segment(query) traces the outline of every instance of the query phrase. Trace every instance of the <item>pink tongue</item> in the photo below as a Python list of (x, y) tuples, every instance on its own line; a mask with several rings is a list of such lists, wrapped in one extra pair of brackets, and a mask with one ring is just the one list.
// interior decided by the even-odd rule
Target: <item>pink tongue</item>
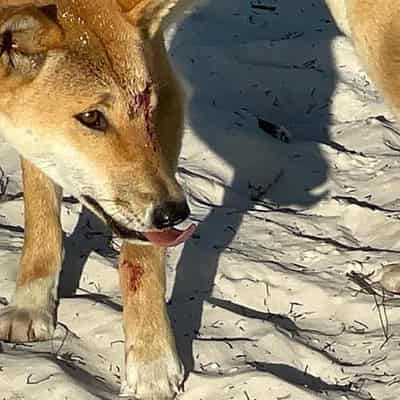
[(143, 233), (147, 240), (159, 246), (166, 247), (171, 247), (176, 246), (182, 243), (191, 237), (194, 232), (196, 228), (196, 224), (193, 224), (189, 227), (183, 231), (173, 228), (166, 231), (156, 232), (149, 232)]

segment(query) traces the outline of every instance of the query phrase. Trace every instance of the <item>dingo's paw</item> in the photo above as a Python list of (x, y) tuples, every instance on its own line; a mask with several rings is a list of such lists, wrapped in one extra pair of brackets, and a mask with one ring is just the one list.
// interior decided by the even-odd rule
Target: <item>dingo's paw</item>
[(47, 340), (52, 338), (55, 328), (55, 322), (52, 313), (45, 310), (39, 310), (23, 308), (20, 308), (16, 306), (8, 306), (1, 310), (0, 311), (0, 339), (9, 342), (18, 343)]
[(132, 352), (127, 355), (126, 372), (126, 380), (123, 384), (121, 390), (121, 396), (132, 398), (136, 400), (170, 400), (175, 399), (182, 390), (182, 386), (184, 377), (184, 372), (183, 365), (175, 354), (172, 354), (168, 357), (162, 358), (148, 362), (136, 361)]

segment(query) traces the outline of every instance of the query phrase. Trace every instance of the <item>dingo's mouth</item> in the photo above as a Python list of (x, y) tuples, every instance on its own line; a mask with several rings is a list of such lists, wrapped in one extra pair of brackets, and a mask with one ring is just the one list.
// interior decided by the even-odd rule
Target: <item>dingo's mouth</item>
[(189, 239), (193, 234), (196, 228), (196, 224), (191, 224), (187, 229), (183, 230), (175, 228), (169, 228), (165, 230), (157, 231), (140, 232), (138, 231), (129, 229), (124, 226), (107, 213), (97, 201), (89, 196), (85, 195), (81, 197), (87, 205), (96, 213), (111, 227), (112, 231), (122, 239), (131, 240), (136, 240), (151, 243), (163, 247), (171, 247), (179, 245)]

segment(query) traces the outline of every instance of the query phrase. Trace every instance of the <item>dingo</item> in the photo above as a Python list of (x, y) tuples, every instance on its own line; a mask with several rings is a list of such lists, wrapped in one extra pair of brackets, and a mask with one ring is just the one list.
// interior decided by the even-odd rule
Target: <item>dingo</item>
[(400, 25), (398, 19), (400, 11), (400, 0), (325, 0), (340, 29), (351, 38), (355, 48), (368, 73), (377, 86), (385, 99), (392, 108), (396, 116), (400, 116), (400, 80), (399, 76), (400, 56)]
[(15, 147), (22, 157), (25, 215), (25, 240), (15, 294), (10, 305), (0, 311), (0, 339), (15, 342), (51, 339), (56, 323), (57, 285), (62, 259), (62, 233), (60, 223), (60, 199), (62, 188), (72, 193), (125, 240), (121, 249), (120, 268), (126, 355), (125, 376), (121, 394), (141, 399), (168, 400), (174, 398), (181, 388), (184, 370), (177, 354), (164, 299), (165, 291), (164, 248), (183, 242), (192, 234), (193, 226), (183, 231), (173, 228), (190, 215), (182, 190), (174, 177), (181, 143), (183, 109), (181, 92), (169, 62), (163, 42), (162, 30), (167, 16), (179, 0), (0, 0), (0, 133)]

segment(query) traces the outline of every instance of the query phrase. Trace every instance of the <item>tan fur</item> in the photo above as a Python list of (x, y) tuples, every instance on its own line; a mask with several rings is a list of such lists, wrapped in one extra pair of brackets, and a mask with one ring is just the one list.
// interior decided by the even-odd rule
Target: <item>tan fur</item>
[[(174, 338), (165, 305), (165, 250), (152, 247), (146, 247), (129, 244), (125, 242), (121, 250), (120, 263), (120, 280), (124, 307), (123, 316), (125, 337), (126, 377), (124, 388), (126, 392), (141, 398), (140, 394), (149, 390), (153, 393), (154, 399), (162, 399), (171, 383), (175, 393), (179, 392), (183, 379), (183, 367), (177, 355)], [(143, 381), (147, 382), (143, 387)]]
[[(133, 351), (137, 357), (144, 361), (150, 361), (155, 359), (164, 351), (166, 347), (175, 346), (174, 339), (170, 335), (169, 321), (166, 313), (158, 313), (165, 300), (165, 267), (164, 260), (165, 250), (128, 244), (125, 242), (121, 251), (120, 268), (121, 287), (124, 306), (124, 319), (127, 351)], [(165, 331), (161, 336), (154, 335), (154, 332)], [(144, 319), (151, 320), (151, 324), (143, 323)], [(136, 330), (130, 330), (129, 326), (135, 326)], [(143, 314), (141, 310), (147, 310)]]
[[(22, 160), (22, 166), (24, 183), (25, 225), (25, 234), (24, 249), (21, 261), (21, 267), (17, 281), (17, 286), (23, 286), (33, 280), (40, 278), (46, 278), (59, 272), (61, 266), (62, 256), (62, 233), (60, 222), (61, 189), (54, 184), (51, 180), (27, 160)], [(46, 236), (46, 241), (41, 240)]]
[(355, 48), (372, 79), (380, 90), (386, 101), (391, 105), (396, 116), (400, 119), (400, 78), (399, 74), (400, 68), (400, 0), (326, 0), (339, 27), (345, 27), (344, 31), (352, 38)]
[[(56, 0), (2, 0), (0, 4), (0, 79), (0, 132), (21, 154), (23, 167), (25, 211), (25, 243), (15, 295), (11, 305), (0, 311), (0, 339), (17, 342), (49, 339), (54, 331), (57, 282), (61, 264), (62, 238), (60, 223), (60, 205), (61, 187), (75, 195), (104, 220), (104, 215), (86, 196), (94, 198), (106, 212), (130, 230), (141, 231), (155, 230), (148, 213), (164, 201), (182, 201), (183, 193), (174, 176), (181, 144), (183, 111), (182, 94), (170, 64), (163, 41), (162, 29), (166, 16), (179, 0)], [(124, 310), (123, 316), (126, 339), (126, 378), (121, 393), (147, 400), (173, 399), (179, 390), (183, 376), (182, 365), (176, 353), (175, 342), (165, 306), (165, 250), (138, 242), (125, 242), (122, 249), (120, 271)], [(109, 121), (106, 132), (94, 131), (78, 122), (75, 116), (94, 109), (102, 111)]]
[(2, 311), (0, 325), (0, 338), (6, 339), (13, 342), (23, 342), (35, 340), (45, 340), (52, 336), (55, 326), (58, 275), (61, 269), (62, 253), (62, 234), (60, 219), (61, 189), (27, 160), (22, 160), (22, 165), (24, 185), (25, 223), (25, 238), (20, 270), (18, 274), (15, 293), (11, 306)]

